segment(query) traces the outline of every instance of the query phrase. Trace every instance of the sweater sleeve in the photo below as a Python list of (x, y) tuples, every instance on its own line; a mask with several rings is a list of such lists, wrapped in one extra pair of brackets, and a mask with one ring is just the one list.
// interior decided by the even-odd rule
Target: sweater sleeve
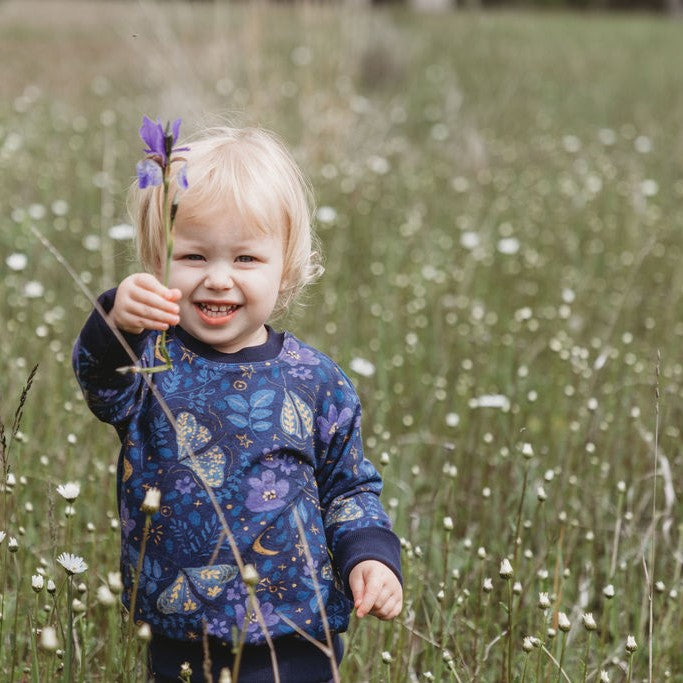
[[(89, 407), (99, 420), (116, 425), (126, 420), (135, 403), (140, 390), (144, 382), (139, 374), (120, 374), (116, 368), (134, 363), (117, 339), (106, 322), (97, 310), (93, 310), (84, 325), (75, 343), (72, 354), (72, 362), (76, 377)], [(125, 339), (138, 357), (144, 352), (149, 332), (144, 332), (138, 335), (122, 333)], [(116, 289), (106, 291), (97, 300), (107, 313), (112, 309), (116, 294)]]
[(400, 541), (391, 529), (391, 523), (379, 499), (382, 488), (381, 477), (371, 462), (364, 457), (360, 430), (361, 412), (360, 402), (348, 379), (342, 375), (338, 390), (331, 393), (330, 398), (323, 403), (322, 410), (316, 421), (316, 436), (323, 447), (319, 456), (317, 476), (321, 505), (327, 540), (347, 593), (351, 597), (348, 581), (349, 574), (355, 565), (364, 560), (373, 559), (381, 562), (390, 568), (401, 582)]

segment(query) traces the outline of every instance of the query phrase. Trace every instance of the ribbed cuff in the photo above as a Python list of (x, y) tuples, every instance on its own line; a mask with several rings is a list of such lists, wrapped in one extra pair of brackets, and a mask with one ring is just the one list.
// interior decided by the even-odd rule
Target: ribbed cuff
[(347, 596), (352, 599), (352, 595), (349, 584), (349, 575), (354, 566), (365, 560), (375, 560), (381, 562), (391, 569), (402, 584), (400, 549), (400, 542), (397, 536), (391, 530), (384, 527), (368, 527), (362, 529), (354, 530), (346, 533), (338, 541), (335, 548), (335, 561), (341, 576)]

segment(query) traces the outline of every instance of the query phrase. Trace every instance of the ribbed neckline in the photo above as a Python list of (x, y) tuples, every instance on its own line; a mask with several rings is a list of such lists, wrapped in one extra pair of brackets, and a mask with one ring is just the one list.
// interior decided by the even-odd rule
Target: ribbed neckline
[(197, 339), (179, 326), (174, 327), (174, 333), (180, 342), (190, 350), (202, 357), (209, 360), (229, 364), (239, 364), (268, 361), (277, 358), (282, 350), (285, 337), (285, 332), (275, 332), (270, 326), (266, 325), (268, 336), (266, 342), (257, 346), (246, 347), (235, 353), (223, 353)]

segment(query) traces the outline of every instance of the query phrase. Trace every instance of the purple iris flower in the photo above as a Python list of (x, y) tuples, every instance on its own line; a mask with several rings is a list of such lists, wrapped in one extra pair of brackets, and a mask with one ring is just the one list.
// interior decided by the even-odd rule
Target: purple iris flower
[(285, 480), (277, 480), (275, 473), (271, 470), (266, 470), (261, 475), (260, 479), (253, 477), (248, 480), (251, 487), (245, 503), (248, 508), (255, 512), (263, 512), (277, 509), (284, 506), (285, 502), (284, 498), (289, 490), (289, 483)]
[(353, 415), (352, 409), (345, 407), (339, 412), (336, 406), (333, 403), (329, 408), (327, 417), (318, 417), (316, 421), (320, 431), (320, 437), (324, 443), (330, 443), (337, 432), (345, 427), (350, 421)]
[(309, 365), (319, 365), (319, 360), (309, 348), (301, 347), (300, 344), (290, 337), (283, 342), (283, 352), (282, 359), (291, 366), (296, 366), (300, 364)]
[(164, 127), (158, 118), (156, 123), (151, 121), (147, 116), (144, 116), (142, 125), (139, 131), (140, 137), (144, 141), (148, 148), (144, 150), (146, 154), (157, 155), (160, 157), (162, 167), (166, 166), (172, 153), (176, 151), (187, 151), (189, 147), (179, 148), (173, 148), (178, 138), (181, 119), (179, 118), (174, 121), (171, 127), (171, 132), (168, 132), (168, 126)]

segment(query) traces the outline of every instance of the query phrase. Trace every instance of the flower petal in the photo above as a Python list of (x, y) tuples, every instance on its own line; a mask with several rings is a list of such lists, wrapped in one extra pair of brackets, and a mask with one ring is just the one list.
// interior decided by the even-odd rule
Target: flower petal
[(163, 178), (161, 169), (157, 163), (150, 159), (146, 159), (137, 163), (136, 170), (140, 189), (144, 189), (149, 186), (157, 186), (161, 184)]
[(159, 119), (155, 124), (146, 116), (144, 116), (142, 125), (139, 131), (141, 139), (147, 144), (148, 148), (144, 151), (149, 154), (160, 154), (165, 163), (166, 159), (164, 140), (164, 128)]

